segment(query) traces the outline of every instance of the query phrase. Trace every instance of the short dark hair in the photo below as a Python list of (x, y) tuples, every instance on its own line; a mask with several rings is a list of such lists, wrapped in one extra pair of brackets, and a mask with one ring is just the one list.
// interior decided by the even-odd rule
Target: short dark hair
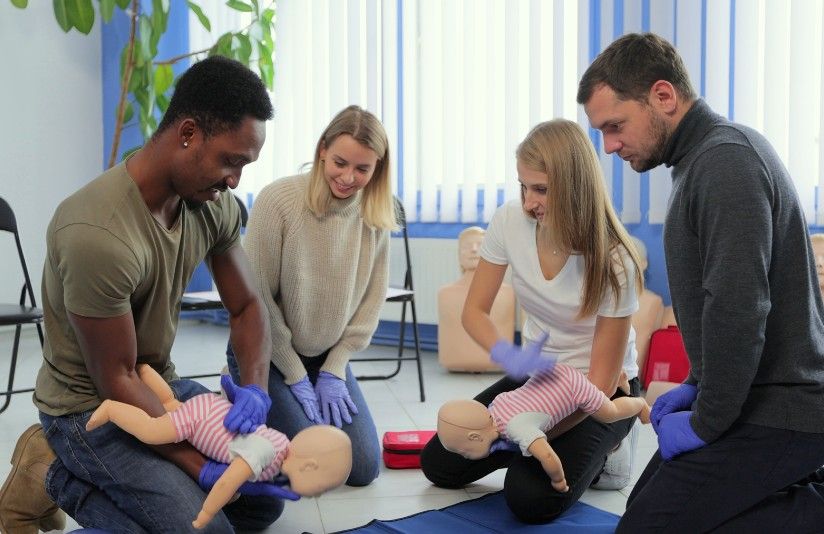
[(206, 137), (234, 129), (249, 115), (263, 121), (273, 118), (273, 108), (266, 88), (259, 76), (238, 61), (220, 56), (212, 56), (193, 64), (179, 79), (168, 107), (155, 133), (157, 135), (172, 125), (180, 118), (193, 118)]
[(611, 88), (621, 100), (634, 100), (646, 103), (650, 88), (656, 81), (663, 80), (670, 82), (682, 98), (693, 100), (697, 97), (682, 59), (673, 45), (659, 36), (652, 33), (632, 33), (620, 37), (603, 50), (587, 69), (579, 82), (577, 100), (578, 104), (586, 104), (600, 85), (604, 84)]

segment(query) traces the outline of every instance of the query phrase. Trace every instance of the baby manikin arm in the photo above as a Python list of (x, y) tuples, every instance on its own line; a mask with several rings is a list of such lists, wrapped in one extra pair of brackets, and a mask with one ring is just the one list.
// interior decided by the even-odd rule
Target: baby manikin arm
[(530, 445), (537, 439), (542, 438), (546, 438), (545, 429), (549, 424), (551, 420), (550, 416), (544, 413), (536, 412), (523, 412), (511, 418), (506, 427), (507, 438), (512, 441), (518, 444), (524, 456), (531, 456), (529, 449)]

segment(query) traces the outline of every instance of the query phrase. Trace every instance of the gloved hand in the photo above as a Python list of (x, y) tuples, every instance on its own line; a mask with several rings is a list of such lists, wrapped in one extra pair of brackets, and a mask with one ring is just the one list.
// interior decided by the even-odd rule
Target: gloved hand
[(315, 387), (315, 391), (322, 411), (322, 417), (324, 424), (328, 424), (333, 423), (337, 428), (342, 428), (342, 423), (341, 419), (348, 424), (351, 424), (352, 420), (350, 413), (357, 415), (358, 413), (357, 407), (351, 399), (344, 380), (326, 371), (321, 371), (318, 376)]
[(696, 435), (690, 424), (690, 418), (694, 412), (690, 411), (679, 411), (665, 416), (660, 420), (658, 438), (659, 448), (661, 455), (664, 460), (669, 460), (683, 453), (698, 449), (702, 447), (706, 446), (706, 442)]
[[(300, 499), (300, 496), (289, 489), (282, 487), (283, 482), (274, 483), (272, 482), (251, 482), (247, 481), (242, 484), (238, 490), (238, 493), (249, 496), (267, 496), (295, 501)], [(205, 491), (208, 492), (227, 469), (228, 465), (211, 460), (207, 460), (199, 474), (198, 481), (199, 486)]]
[(698, 391), (696, 386), (689, 384), (681, 384), (658, 397), (655, 402), (651, 410), (650, 419), (653, 429), (657, 434), (659, 430), (658, 427), (662, 418), (670, 413), (682, 411), (690, 409), (697, 396)]
[(307, 417), (311, 422), (319, 424), (322, 422), (317, 396), (308, 376), (304, 376), (301, 380), (289, 386), (290, 390), (293, 395), (302, 406)]
[(519, 446), (515, 443), (510, 441), (503, 438), (499, 438), (492, 442), (489, 451), (491, 455), (493, 452), (502, 451), (514, 452), (519, 450)]
[(225, 393), (227, 398), (233, 405), (225, 417), (223, 423), (227, 430), (244, 434), (252, 432), (259, 426), (265, 423), (267, 415), (272, 403), (271, 399), (266, 391), (256, 384), (252, 384), (240, 387), (235, 385), (230, 375), (221, 375), (221, 386)]
[(520, 347), (504, 340), (498, 341), (492, 348), (490, 352), (492, 361), (498, 364), (505, 370), (506, 374), (515, 379), (523, 379), (534, 373), (544, 371), (550, 371), (555, 367), (556, 357), (542, 355), (541, 350), (549, 335), (545, 332), (536, 342)]

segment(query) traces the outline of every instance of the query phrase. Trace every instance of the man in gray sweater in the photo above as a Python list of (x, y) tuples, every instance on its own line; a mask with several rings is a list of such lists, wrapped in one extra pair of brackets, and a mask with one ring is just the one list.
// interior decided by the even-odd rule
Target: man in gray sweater
[(672, 167), (673, 184), (664, 231), (664, 245), (672, 302), (692, 367), (686, 382), (659, 398), (651, 412), (659, 447), (631, 494), (617, 532), (716, 532), (811, 532), (824, 530), (824, 419), (824, 313), (807, 226), (791, 178), (772, 147), (760, 133), (716, 115), (703, 100), (697, 99), (682, 61), (672, 45), (654, 34), (628, 34), (615, 41), (596, 58), (579, 83), (578, 102), (583, 104), (592, 126), (602, 132), (605, 152), (616, 153), (640, 173), (662, 164)]

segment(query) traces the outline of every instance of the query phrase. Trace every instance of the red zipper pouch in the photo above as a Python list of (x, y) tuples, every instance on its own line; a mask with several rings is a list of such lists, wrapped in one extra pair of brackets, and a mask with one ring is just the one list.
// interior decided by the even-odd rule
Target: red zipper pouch
[(426, 444), (436, 433), (436, 431), (430, 430), (411, 430), (413, 431), (390, 432), (383, 433), (383, 460), (387, 468), (398, 469), (403, 469), (420, 468), (420, 454), (423, 448)]

